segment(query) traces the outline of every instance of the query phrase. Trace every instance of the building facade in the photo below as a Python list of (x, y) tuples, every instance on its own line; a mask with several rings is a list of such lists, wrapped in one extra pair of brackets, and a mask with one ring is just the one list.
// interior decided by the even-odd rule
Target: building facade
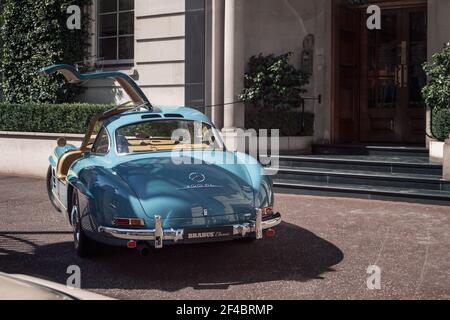
[[(310, 70), (312, 74), (306, 96), (317, 99), (308, 99), (305, 108), (315, 114), (315, 125), (314, 141), (319, 142), (346, 143), (378, 143), (425, 144), (426, 136), (427, 112), (420, 95), (420, 90), (427, 81), (420, 65), (450, 41), (450, 0), (318, 0), (314, 1), (304, 0), (95, 0), (92, 9), (94, 20), (92, 31), (92, 56), (98, 67), (124, 71), (136, 79), (153, 103), (164, 105), (186, 105), (202, 108), (213, 120), (217, 127), (230, 131), (245, 126), (244, 104), (236, 103), (243, 86), (243, 77), (247, 61), (252, 55), (293, 52), (291, 64)], [(120, 102), (124, 100), (123, 94), (115, 83), (104, 81), (90, 83), (81, 100), (93, 102)], [(368, 30), (366, 23), (368, 17), (367, 6), (375, 4), (381, 8), (381, 30)]]

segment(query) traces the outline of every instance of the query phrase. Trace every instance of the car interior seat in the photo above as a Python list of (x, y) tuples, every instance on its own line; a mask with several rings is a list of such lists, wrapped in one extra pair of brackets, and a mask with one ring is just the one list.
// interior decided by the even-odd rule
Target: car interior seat
[(56, 173), (56, 177), (60, 180), (65, 180), (67, 176), (69, 170), (72, 164), (83, 156), (83, 151), (79, 150), (75, 150), (67, 152), (60, 157), (57, 164)]

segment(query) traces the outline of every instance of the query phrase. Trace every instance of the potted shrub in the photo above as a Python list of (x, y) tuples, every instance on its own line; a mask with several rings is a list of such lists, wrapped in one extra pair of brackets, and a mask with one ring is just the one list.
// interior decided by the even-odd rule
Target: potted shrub
[[(302, 94), (306, 93), (304, 86), (308, 84), (309, 80), (309, 75), (294, 67), (289, 62), (292, 52), (277, 56), (275, 55), (262, 55), (252, 56), (248, 62), (247, 71), (245, 75), (245, 86), (240, 98), (246, 105), (246, 127), (257, 130), (262, 129), (279, 129), (282, 142), (286, 139), (287, 143), (281, 143), (281, 145), (289, 145), (289, 140), (294, 140), (294, 137), (298, 140), (300, 136), (312, 136), (314, 128), (314, 116), (311, 112), (303, 114), (294, 109), (301, 107), (302, 99)], [(298, 141), (297, 145), (302, 145)]]

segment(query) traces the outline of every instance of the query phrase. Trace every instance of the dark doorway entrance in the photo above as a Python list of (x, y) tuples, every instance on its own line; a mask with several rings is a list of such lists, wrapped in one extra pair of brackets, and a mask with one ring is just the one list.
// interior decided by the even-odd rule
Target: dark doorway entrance
[(421, 96), (421, 89), (426, 83), (426, 76), (421, 68), (427, 57), (427, 15), (426, 8), (401, 9), (382, 10), (382, 30), (370, 31), (365, 28), (362, 34), (362, 51), (360, 123), (361, 142), (390, 142), (421, 143), (425, 142), (425, 108)]
[(427, 57), (427, 5), (401, 6), (402, 1), (397, 1), (395, 7), (382, 6), (382, 30), (368, 30), (366, 26), (366, 7), (337, 6), (335, 14), (335, 53), (334, 100), (334, 141), (342, 143), (383, 143), (406, 144), (423, 144), (425, 140), (425, 107), (421, 94), (421, 89), (426, 83), (426, 76), (423, 71), (422, 66)]

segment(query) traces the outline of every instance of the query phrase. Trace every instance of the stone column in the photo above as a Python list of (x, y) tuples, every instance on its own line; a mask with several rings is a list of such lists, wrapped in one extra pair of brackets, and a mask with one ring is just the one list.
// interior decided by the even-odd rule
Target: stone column
[(213, 0), (212, 3), (212, 86), (211, 101), (214, 106), (212, 109), (212, 120), (215, 126), (220, 130), (223, 128), (224, 122), (224, 111), (223, 107), (224, 101), (224, 31), (225, 9), (225, 0)]
[[(225, 104), (233, 102), (238, 100), (238, 96), (242, 91), (244, 84), (243, 80), (245, 68), (243, 14), (243, 4), (244, 0), (225, 0), (225, 29), (224, 44), (225, 48), (224, 53), (224, 100)], [(225, 132), (235, 131), (235, 129), (244, 128), (245, 122), (244, 118), (245, 116), (244, 107), (242, 103), (231, 105), (225, 105), (224, 110), (224, 128)]]

